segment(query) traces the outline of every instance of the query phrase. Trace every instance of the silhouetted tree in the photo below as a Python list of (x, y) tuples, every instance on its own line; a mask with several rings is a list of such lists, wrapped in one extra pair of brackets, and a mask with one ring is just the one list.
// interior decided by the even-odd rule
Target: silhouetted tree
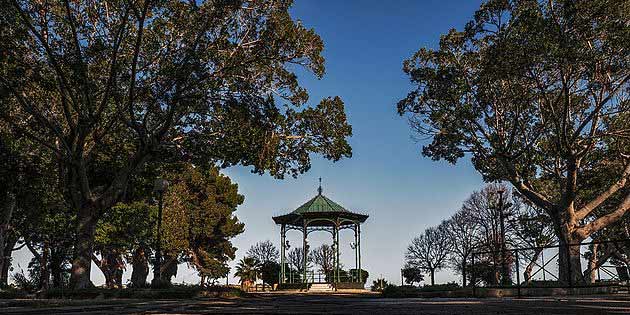
[(451, 247), (451, 243), (446, 231), (445, 225), (442, 224), (437, 227), (431, 227), (426, 229), (424, 233), (413, 239), (407, 250), (405, 257), (407, 266), (428, 272), (431, 279), (431, 285), (435, 285), (435, 272), (443, 269), (446, 265), (449, 252)]
[(319, 270), (325, 274), (327, 278), (331, 275), (334, 269), (335, 252), (332, 247), (326, 244), (324, 244), (319, 247), (315, 249), (311, 252), (312, 258), (313, 263), (319, 267)]
[(402, 270), (402, 275), (406, 284), (408, 284), (412, 285), (417, 282), (418, 283), (422, 282), (424, 279), (423, 271), (417, 267), (413, 267), (409, 265), (406, 265)]
[(317, 34), (291, 18), (289, 11), (292, 1), (256, 2), (221, 1), (106, 1), (44, 2), (27, 0), (6, 2), (0, 8), (1, 19), (0, 42), (0, 117), (17, 137), (27, 137), (58, 164), (65, 198), (77, 219), (75, 252), (71, 274), (73, 288), (89, 287), (94, 235), (99, 217), (124, 198), (129, 189), (129, 181), (151, 161), (169, 159), (203, 165), (217, 164), (223, 167), (239, 164), (253, 167), (253, 171), (261, 174), (267, 172), (279, 179), (287, 175), (296, 176), (310, 169), (311, 153), (317, 153), (332, 161), (351, 156), (351, 148), (345, 139), (353, 133), (347, 123), (342, 100), (338, 97), (325, 98), (317, 106), (307, 107), (308, 93), (300, 84), (294, 71), (296, 64), (320, 77), (324, 75), (323, 42)]
[(252, 257), (261, 263), (270, 262), (277, 262), (279, 258), (279, 252), (276, 246), (271, 242), (271, 241), (268, 240), (259, 242), (251, 246), (248, 250), (246, 254), (247, 257)]
[(453, 163), (467, 155), (486, 181), (508, 181), (523, 196), (548, 214), (560, 245), (559, 274), (561, 281), (582, 282), (580, 246), (567, 246), (580, 242), (622, 218), (630, 209), (630, 192), (626, 189), (630, 183), (630, 110), (628, 106), (630, 82), (630, 35), (627, 31), (630, 14), (627, 2), (614, 0), (542, 1), (489, 0), (484, 3), (462, 31), (453, 30), (442, 36), (438, 49), (422, 48), (404, 63), (404, 70), (413, 84), (412, 90), (398, 104), (399, 114), (409, 116), (412, 128), (422, 136), (433, 140), (421, 149), (424, 156)]

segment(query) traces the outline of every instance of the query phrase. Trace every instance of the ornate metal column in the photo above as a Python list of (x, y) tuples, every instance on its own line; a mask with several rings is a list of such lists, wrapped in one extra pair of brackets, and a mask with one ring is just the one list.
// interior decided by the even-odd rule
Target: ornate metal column
[(353, 248), (355, 252), (355, 270), (356, 274), (355, 277), (355, 281), (359, 282), (359, 275), (361, 272), (359, 268), (358, 257), (358, 234), (357, 228), (358, 230), (358, 224), (355, 223), (354, 229), (354, 244)]
[(286, 275), (285, 265), (286, 263), (286, 254), (285, 256), (286, 250), (286, 225), (282, 223), (281, 228), (281, 277), (280, 282), (281, 284), (285, 283)]
[(336, 232), (336, 228), (337, 227), (333, 226), (331, 234), (332, 236), (332, 248), (333, 252), (332, 254), (333, 264), (332, 275), (325, 275), (328, 277), (327, 281), (334, 283), (335, 283), (336, 279), (336, 265), (337, 263), (336, 258), (336, 254), (335, 256), (337, 245)]
[(308, 221), (304, 220), (303, 229), (303, 277), (302, 282), (304, 283), (305, 287), (305, 291), (308, 290), (307, 277), (307, 251), (308, 253), (307, 236), (308, 232), (307, 231), (307, 222)]
[(360, 225), (361, 224), (357, 225), (357, 238), (358, 264), (359, 282), (362, 283), (362, 274), (361, 269), (362, 271), (361, 262), (361, 242), (360, 233), (361, 233), (360, 229)]
[[(339, 219), (337, 219), (335, 227), (336, 246), (335, 249), (335, 259), (336, 263), (335, 267), (336, 273), (336, 283), (341, 282), (339, 269), (340, 263), (339, 246), (340, 248), (339, 233)], [(336, 290), (336, 285), (335, 288)]]

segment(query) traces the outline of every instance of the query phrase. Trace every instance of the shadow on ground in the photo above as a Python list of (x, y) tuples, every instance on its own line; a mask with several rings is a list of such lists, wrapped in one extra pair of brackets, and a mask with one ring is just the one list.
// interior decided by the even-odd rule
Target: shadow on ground
[(537, 298), (468, 299), (462, 298), (453, 299), (441, 298), (428, 299), (424, 298), (397, 299), (381, 298), (377, 296), (360, 294), (326, 295), (302, 294), (253, 294), (244, 298), (218, 299), (168, 300), (149, 301), (145, 300), (90, 300), (70, 301), (48, 300), (44, 301), (30, 300), (8, 300), (0, 301), (0, 314), (114, 314), (289, 314), (319, 314), (323, 313), (342, 314), (475, 314), (630, 314), (630, 296), (605, 296)]

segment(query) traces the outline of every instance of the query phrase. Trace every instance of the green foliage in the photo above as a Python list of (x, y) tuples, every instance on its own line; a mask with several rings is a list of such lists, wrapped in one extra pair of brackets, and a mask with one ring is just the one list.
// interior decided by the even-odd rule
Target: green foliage
[(249, 257), (245, 257), (237, 264), (235, 276), (239, 277), (242, 284), (255, 282), (258, 278), (260, 265), (254, 258)]
[(383, 290), (389, 286), (388, 281), (383, 278), (378, 278), (375, 280), (373, 280), (371, 287), (371, 291), (378, 292), (383, 292)]
[(406, 267), (402, 269), (402, 273), (405, 283), (408, 284), (412, 285), (415, 283), (419, 283), (424, 280), (424, 277), (423, 272), (421, 269), (409, 266), (406, 266)]
[(280, 276), (281, 266), (279, 263), (272, 261), (268, 261), (261, 263), (259, 268), (260, 278), (264, 283), (271, 285), (278, 283), (279, 278)]
[[(369, 273), (367, 270), (361, 269), (361, 279), (364, 285), (366, 283), (368, 278), (369, 278)], [(349, 269), (349, 274), (351, 275), (352, 279), (358, 279), (359, 273), (358, 275), (357, 269)]]
[(35, 277), (30, 273), (30, 271), (28, 275), (21, 271), (13, 274), (12, 276), (15, 287), (20, 290), (27, 292), (33, 292), (38, 288), (39, 282), (39, 278)]
[[(28, 0), (3, 3), (0, 9), (0, 120), (15, 138), (28, 138), (37, 149), (35, 156), (54, 162), (51, 168), (61, 177), (46, 183), (63, 193), (64, 206), (77, 216), (76, 253), (73, 265), (73, 286), (89, 287), (94, 228), (102, 215), (133, 193), (129, 186), (149, 162), (190, 162), (200, 167), (243, 165), (260, 174), (267, 173), (277, 178), (298, 175), (310, 169), (312, 152), (334, 161), (351, 156), (351, 149), (347, 141), (353, 130), (347, 122), (343, 101), (338, 97), (326, 97), (316, 104), (307, 104), (308, 93), (298, 80), (296, 65), (320, 78), (324, 73), (323, 42), (314, 30), (291, 18), (292, 1), (255, 2), (213, 1), (77, 2), (67, 7), (63, 2), (41, 2)], [(224, 268), (209, 262), (222, 256), (211, 249), (226, 253), (233, 251), (225, 242), (196, 238), (205, 224), (190, 225), (195, 240), (213, 243), (195, 254), (194, 265), (213, 270), (203, 272), (213, 277)], [(204, 221), (203, 216), (197, 216), (191, 221)], [(234, 231), (220, 231), (232, 236)], [(196, 250), (205, 246), (193, 245)]]
[(96, 229), (95, 244), (95, 249), (114, 248), (122, 252), (126, 251), (130, 251), (137, 246), (151, 243), (151, 238), (153, 237), (157, 215), (157, 207), (154, 205), (150, 205), (145, 202), (134, 202), (130, 203), (120, 203), (115, 206), (100, 219)]
[(382, 292), (383, 297), (390, 298), (404, 298), (419, 297), (419, 288), (412, 286), (405, 286), (388, 285)]
[(224, 277), (229, 271), (227, 262), (235, 257), (236, 248), (232, 246), (231, 239), (244, 231), (244, 226), (234, 214), (236, 207), (244, 202), (244, 197), (238, 193), (238, 185), (232, 183), (228, 177), (219, 173), (218, 169), (197, 167), (190, 164), (177, 164), (165, 169), (164, 177), (170, 181), (169, 189), (164, 197), (163, 228), (163, 250), (173, 257), (181, 256), (187, 262), (191, 263), (198, 271), (201, 276), (210, 280)]
[[(422, 48), (403, 64), (414, 87), (398, 104), (399, 114), (409, 116), (412, 127), (421, 136), (431, 137), (431, 142), (422, 147), (422, 154), (435, 160), (444, 160), (453, 163), (468, 154), (485, 181), (508, 181), (531, 203), (548, 213), (561, 244), (580, 242), (617, 221), (630, 210), (628, 193), (630, 121), (630, 36), (627, 23), (630, 18), (629, 2), (612, 0), (578, 1), (535, 1), (489, 0), (483, 4), (463, 30), (453, 30), (442, 36), (438, 49)], [(581, 270), (579, 253), (565, 249), (560, 252), (560, 279), (568, 281), (569, 270)], [(581, 281), (577, 272), (574, 281)]]
[(246, 254), (247, 257), (251, 257), (262, 263), (269, 262), (277, 262), (279, 259), (279, 251), (275, 245), (271, 241), (268, 240), (259, 242), (251, 246), (248, 250)]
[(449, 282), (445, 284), (426, 285), (421, 287), (419, 291), (426, 292), (445, 291), (449, 291), (461, 289), (461, 287), (458, 283), (454, 282)]

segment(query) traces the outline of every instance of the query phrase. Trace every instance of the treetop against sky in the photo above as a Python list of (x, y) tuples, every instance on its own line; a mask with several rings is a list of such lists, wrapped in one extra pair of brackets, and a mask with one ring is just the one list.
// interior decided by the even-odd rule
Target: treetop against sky
[[(59, 152), (72, 180), (84, 175), (76, 165), (76, 147), (63, 141), (82, 138), (97, 139), (109, 122), (123, 116), (126, 122), (113, 125), (114, 135), (100, 146), (85, 147), (101, 154), (86, 162), (118, 171), (92, 182), (70, 181), (78, 193), (71, 198), (81, 222), (89, 226), (94, 215), (123, 195), (125, 179), (133, 178), (135, 168), (146, 163), (158, 175), (163, 160), (184, 160), (201, 165), (219, 163), (244, 198), (235, 214), (246, 228), (232, 242), (237, 249), (232, 269), (251, 245), (267, 238), (278, 244), (279, 232), (271, 217), (286, 214), (317, 194), (317, 178), (322, 177), (325, 195), (353, 211), (370, 215), (362, 230), (363, 267), (374, 277), (382, 275), (392, 283), (399, 283), (407, 244), (427, 228), (436, 226), (460, 209), (470, 194), (483, 188), (484, 181), (505, 181), (547, 215), (562, 245), (598, 235), (626, 211), (624, 172), (627, 158), (626, 122), (628, 85), (628, 61), (627, 2), (593, 1), (564, 2), (456, 1), (296, 1), (285, 15), (284, 3), (248, 11), (228, 6), (216, 12), (199, 11), (191, 16), (173, 15), (189, 31), (222, 25), (228, 33), (214, 32), (191, 45), (186, 41), (172, 54), (174, 66), (157, 59), (156, 72), (150, 67), (120, 95), (107, 89), (108, 81), (93, 83), (104, 88), (98, 97), (105, 95), (130, 106), (118, 116), (116, 107), (94, 112), (89, 92), (91, 86), (70, 75), (75, 93), (59, 94), (58, 104), (82, 104), (75, 117), (107, 117), (100, 123), (84, 125), (57, 110), (63, 128), (55, 128), (56, 119), (38, 129), (20, 124), (15, 127), (32, 132), (36, 141), (56, 138), (61, 146), (48, 148)], [(160, 50), (158, 43), (167, 42), (169, 22), (146, 35), (146, 49)], [(341, 262), (352, 268), (351, 233), (341, 233)], [(121, 65), (134, 64), (134, 41), (121, 40)], [(137, 32), (148, 9), (136, 8), (130, 15), (129, 29)], [(197, 282), (197, 272), (181, 267), (174, 281)], [(308, 235), (312, 248), (333, 242), (327, 233)], [(437, 272), (435, 283), (459, 279), (450, 272)], [(301, 234), (290, 232), (286, 235), (293, 247), (301, 246)], [(48, 81), (42, 79), (29, 93), (41, 96)], [(579, 265), (577, 254), (568, 252), (560, 258)], [(111, 181), (113, 191), (96, 189), (101, 181)], [(255, 31), (249, 32), (237, 26), (244, 20)], [(213, 26), (204, 25), (204, 13), (212, 17)], [(165, 7), (168, 12), (180, 12), (185, 6)], [(100, 273), (92, 271), (91, 278), (100, 284)], [(27, 254), (21, 250), (18, 261), (26, 261)], [(114, 150), (114, 159), (102, 158)], [(261, 12), (268, 12), (272, 18), (262, 18)], [(170, 76), (174, 71), (191, 74)], [(45, 148), (54, 142), (40, 141)], [(89, 227), (79, 234), (90, 235)], [(79, 258), (74, 266), (86, 264)], [(156, 150), (163, 143), (168, 149)]]

